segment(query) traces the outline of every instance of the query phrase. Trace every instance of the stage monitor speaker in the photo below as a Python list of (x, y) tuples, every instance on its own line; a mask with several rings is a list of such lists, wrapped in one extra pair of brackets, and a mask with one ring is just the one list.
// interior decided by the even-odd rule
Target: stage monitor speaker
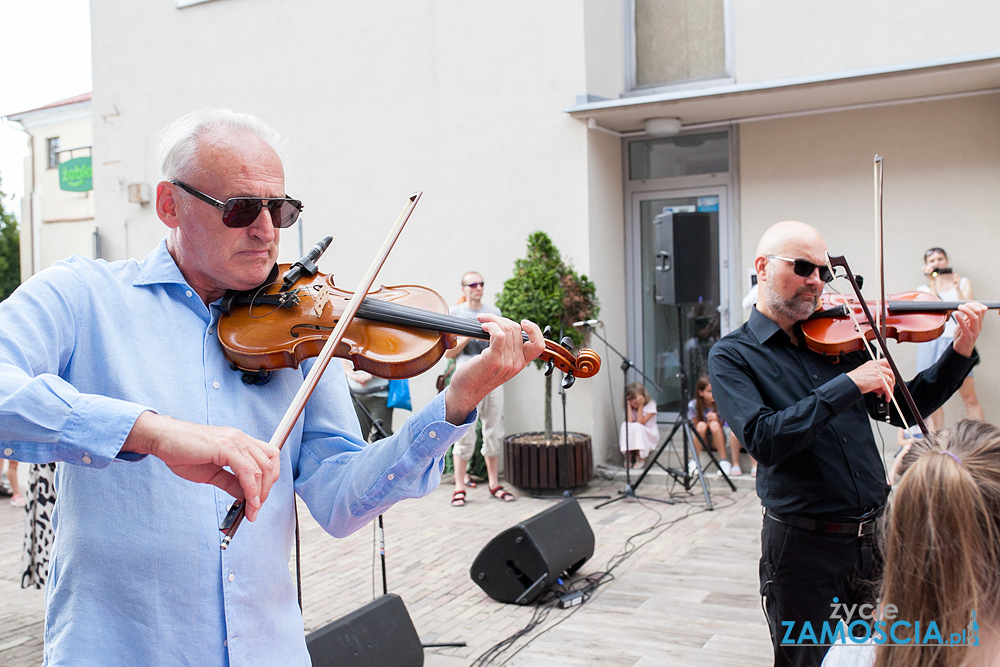
[(714, 302), (714, 292), (711, 277), (712, 266), (711, 229), (710, 213), (674, 213), (667, 211), (655, 217), (653, 221), (654, 236), (656, 243), (655, 273), (656, 285), (656, 304), (674, 306), (691, 305)]
[(401, 598), (394, 594), (388, 594), (306, 636), (306, 644), (314, 667), (341, 667), (348, 665), (355, 667), (419, 667), (424, 664), (423, 647)]
[(472, 565), (470, 572), (471, 578), (490, 597), (503, 603), (529, 604), (542, 596), (563, 574), (572, 575), (593, 555), (595, 543), (594, 535), (581, 508), (575, 499), (569, 498), (521, 523), (498, 534), (482, 549)]

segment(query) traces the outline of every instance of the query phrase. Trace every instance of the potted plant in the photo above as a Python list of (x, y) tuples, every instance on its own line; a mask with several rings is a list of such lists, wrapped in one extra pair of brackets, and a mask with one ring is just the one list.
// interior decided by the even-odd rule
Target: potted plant
[[(505, 317), (517, 321), (527, 318), (542, 327), (550, 326), (552, 339), (560, 340), (565, 336), (572, 340), (574, 349), (579, 349), (585, 337), (580, 329), (573, 326), (573, 322), (596, 318), (599, 312), (595, 285), (584, 275), (580, 275), (565, 261), (547, 234), (539, 231), (529, 235), (526, 256), (515, 261), (513, 276), (506, 281), (495, 302)], [(531, 488), (569, 488), (567, 484), (546, 482), (537, 470), (520, 470), (521, 468), (539, 465), (547, 470), (550, 481), (553, 475), (550, 464), (566, 456), (554, 450), (553, 445), (566, 445), (561, 438), (554, 444), (552, 429), (552, 376), (545, 375), (544, 432), (540, 434), (519, 434), (506, 438), (508, 478), (513, 485)], [(589, 435), (573, 434), (579, 452), (586, 450), (586, 469), (592, 469)], [(534, 460), (534, 454), (526, 461), (522, 460), (527, 450), (520, 448), (521, 444), (549, 448), (536, 451), (538, 457), (547, 457), (549, 463)], [(561, 465), (558, 476), (567, 480), (565, 465)], [(584, 483), (590, 479), (589, 471), (585, 479), (577, 483)], [(536, 367), (541, 368), (544, 362), (536, 361)], [(512, 472), (521, 479), (512, 479)]]

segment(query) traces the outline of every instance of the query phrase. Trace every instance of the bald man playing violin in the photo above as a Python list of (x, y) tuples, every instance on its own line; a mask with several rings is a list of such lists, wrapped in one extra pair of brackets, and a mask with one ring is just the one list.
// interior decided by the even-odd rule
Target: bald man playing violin
[[(168, 236), (144, 259), (107, 263), (76, 256), (32, 277), (0, 306), (0, 452), (4, 458), (33, 462), (58, 461), (56, 535), (46, 596), (45, 665), (310, 665), (295, 588), (287, 568), (295, 529), (294, 497), (301, 497), (319, 523), (332, 535), (348, 535), (400, 500), (425, 495), (438, 484), (448, 446), (475, 425), (478, 401), (538, 357), (545, 343), (537, 326), (485, 314), (478, 318), (490, 338), (489, 348), (458, 370), (447, 390), (410, 418), (396, 434), (369, 447), (363, 440), (343, 372), (324, 374), (281, 451), (267, 444), (313, 363), (274, 371), (266, 385), (248, 385), (230, 368), (215, 334), (222, 296), (230, 289), (246, 290), (265, 282), (277, 258), (280, 229), (295, 223), (303, 204), (287, 196), (276, 133), (256, 118), (226, 110), (206, 109), (184, 116), (166, 128), (158, 144), (161, 178), (156, 190), (156, 210)], [(248, 520), (226, 550), (221, 550), (219, 526), (234, 498), (246, 498)]]
[[(832, 360), (805, 347), (800, 324), (817, 309), (825, 281), (833, 280), (826, 263), (827, 245), (817, 230), (801, 222), (787, 221), (775, 224), (763, 234), (754, 259), (760, 294), (747, 322), (715, 344), (708, 357), (711, 381), (718, 408), (748, 452), (759, 461), (757, 488), (764, 509), (760, 582), (774, 647), (775, 665), (820, 665), (830, 639), (821, 639), (824, 621), (834, 630), (838, 619), (830, 611), (873, 602), (870, 584), (878, 579), (881, 564), (875, 541), (875, 528), (888, 496), (887, 476), (868, 418), (876, 417), (879, 399), (892, 390), (899, 397), (888, 361), (871, 359), (866, 352), (849, 353)], [(953, 394), (979, 359), (974, 347), (987, 309), (980, 303), (967, 303), (956, 312), (958, 327), (953, 345), (936, 364), (906, 383), (922, 415), (930, 414)], [(892, 424), (903, 424), (897, 411), (890, 409)]]

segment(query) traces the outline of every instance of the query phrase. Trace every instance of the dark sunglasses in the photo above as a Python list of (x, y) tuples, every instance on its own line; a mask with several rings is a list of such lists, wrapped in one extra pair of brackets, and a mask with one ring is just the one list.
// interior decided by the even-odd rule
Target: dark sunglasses
[(480, 281), (476, 282), (465, 285), (467, 287), (475, 289), (475, 288), (482, 287), (484, 286), (484, 282)]
[(831, 282), (834, 277), (832, 273), (828, 267), (824, 265), (818, 265), (803, 259), (794, 259), (772, 255), (765, 255), (770, 259), (776, 259), (792, 263), (794, 273), (801, 277), (810, 277), (814, 271), (818, 269), (820, 279), (824, 282)]
[(946, 253), (943, 249), (935, 247), (928, 250), (924, 253), (924, 258), (925, 260), (935, 253), (939, 253), (946, 257), (948, 257)]
[(273, 226), (277, 228), (286, 228), (295, 223), (303, 207), (302, 201), (285, 197), (279, 198), (235, 197), (222, 202), (190, 186), (179, 180), (175, 179), (168, 182), (179, 187), (195, 197), (223, 211), (222, 219), (225, 226), (232, 228), (245, 228), (251, 225), (261, 213), (262, 209), (266, 206), (270, 214)]

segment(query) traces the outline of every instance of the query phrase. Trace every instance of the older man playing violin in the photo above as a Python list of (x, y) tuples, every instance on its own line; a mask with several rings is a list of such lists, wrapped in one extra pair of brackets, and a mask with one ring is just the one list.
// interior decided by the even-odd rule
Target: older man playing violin
[[(401, 499), (424, 495), (438, 484), (446, 450), (475, 423), (477, 402), (539, 355), (544, 342), (537, 325), (484, 314), (480, 319), (491, 346), (457, 373), (448, 389), (411, 418), (404, 429), (372, 448), (364, 445), (343, 373), (325, 374), (281, 451), (267, 443), (311, 365), (275, 371), (266, 385), (247, 385), (231, 371), (214, 334), (220, 314), (219, 299), (230, 289), (247, 290), (265, 281), (277, 257), (280, 229), (295, 223), (303, 204), (287, 197), (276, 133), (253, 116), (209, 108), (184, 116), (165, 129), (158, 146), (162, 180), (157, 187), (156, 212), (168, 229), (166, 239), (144, 259), (107, 263), (75, 257), (31, 278), (0, 306), (0, 452), (4, 458), (35, 462), (59, 461), (57, 532), (46, 599), (45, 664), (309, 665), (301, 617), (287, 566), (294, 532), (294, 501), (297, 493), (324, 528), (335, 536), (350, 533)], [(247, 523), (226, 551), (220, 550), (219, 525), (234, 497), (246, 499)]]
[[(876, 415), (876, 402), (888, 390), (898, 392), (887, 360), (873, 360), (864, 352), (853, 352), (834, 361), (805, 347), (799, 324), (816, 310), (825, 281), (833, 280), (826, 263), (826, 243), (816, 229), (801, 222), (785, 221), (768, 228), (759, 242), (755, 262), (760, 295), (747, 323), (715, 344), (708, 361), (717, 407), (747, 450), (759, 461), (757, 490), (764, 507), (760, 584), (771, 632), (776, 665), (819, 665), (830, 640), (820, 639), (824, 621), (835, 629), (834, 601), (851, 606), (873, 601), (871, 583), (877, 579), (880, 561), (874, 538), (876, 522), (888, 496), (887, 475), (868, 420)], [(979, 358), (974, 348), (987, 309), (979, 303), (963, 304), (956, 313), (958, 326), (953, 347), (933, 366), (906, 383), (922, 416), (931, 413), (956, 391)], [(893, 424), (902, 424), (898, 413), (890, 409)]]

